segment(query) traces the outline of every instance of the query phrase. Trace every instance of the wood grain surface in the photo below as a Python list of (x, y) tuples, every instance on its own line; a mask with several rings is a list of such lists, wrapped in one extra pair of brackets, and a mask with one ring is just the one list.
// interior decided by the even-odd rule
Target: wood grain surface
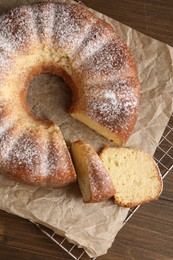
[[(158, 201), (149, 203), (142, 206), (140, 208), (118, 234), (112, 246), (107, 255), (97, 258), (101, 260), (173, 260), (173, 171), (164, 179), (164, 190), (161, 197)], [(86, 5), (105, 14), (150, 36), (173, 46), (173, 0), (108, 0), (82, 0)], [(56, 244), (43, 234), (40, 231), (34, 224), (26, 220), (2, 211), (0, 211), (0, 260), (7, 260), (15, 259), (22, 260), (28, 260), (32, 259), (36, 260), (59, 259), (57, 260), (73, 259)], [(84, 257), (81, 259), (88, 259), (88, 257)], [(173, 126), (173, 122), (170, 124)]]

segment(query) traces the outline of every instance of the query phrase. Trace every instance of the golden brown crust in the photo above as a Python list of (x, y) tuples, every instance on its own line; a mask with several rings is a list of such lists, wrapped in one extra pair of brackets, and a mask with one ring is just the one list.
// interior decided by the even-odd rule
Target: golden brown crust
[(114, 196), (114, 202), (118, 205), (122, 207), (130, 208), (138, 206), (149, 202), (154, 200), (158, 200), (159, 199), (159, 195), (156, 199), (156, 197), (153, 198), (151, 197), (147, 200), (140, 201), (140, 204), (139, 202), (133, 203), (123, 203), (120, 201)]
[(77, 173), (79, 185), (83, 194), (83, 199), (85, 203), (94, 203), (103, 201), (108, 199), (114, 195), (115, 193), (115, 189), (111, 180), (111, 179), (102, 163), (98, 155), (91, 146), (83, 141), (79, 140), (73, 143), (72, 144), (72, 152)]
[[(76, 181), (76, 176), (74, 168), (68, 151), (60, 132), (54, 133), (48, 137), (44, 131), (25, 131), (25, 133), (20, 133), (18, 128), (15, 127), (8, 132), (7, 137), (3, 142), (10, 151), (6, 150), (6, 162), (3, 157), (2, 165), (4, 169), (3, 173), (12, 179), (21, 182), (31, 185), (41, 186), (58, 187), (62, 187)], [(1, 155), (3, 151), (0, 151)]]
[(67, 148), (62, 135), (59, 130), (59, 133), (53, 133), (51, 137), (51, 141), (48, 146), (48, 170), (47, 183), (45, 183), (50, 185), (48, 186), (57, 187), (62, 187), (67, 185), (76, 181), (76, 174), (71, 158), (70, 154)]

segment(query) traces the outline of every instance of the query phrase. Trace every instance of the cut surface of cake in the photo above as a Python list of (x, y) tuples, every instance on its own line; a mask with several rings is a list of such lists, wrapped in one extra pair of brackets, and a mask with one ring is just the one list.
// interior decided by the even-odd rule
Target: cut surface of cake
[(161, 175), (156, 163), (152, 157), (147, 153), (137, 149), (120, 147), (121, 148), (110, 147), (106, 147), (101, 151), (100, 156), (101, 159), (114, 184), (116, 191), (114, 198), (115, 202), (120, 206), (131, 207), (153, 200), (158, 199), (159, 195), (161, 194), (163, 185)]

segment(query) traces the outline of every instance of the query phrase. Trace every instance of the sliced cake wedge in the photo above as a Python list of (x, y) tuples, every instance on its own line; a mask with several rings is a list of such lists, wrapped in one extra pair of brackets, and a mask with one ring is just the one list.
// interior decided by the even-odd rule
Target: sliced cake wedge
[(143, 151), (137, 149), (131, 148), (124, 148), (106, 147), (101, 151), (100, 156), (102, 162), (110, 176), (114, 185), (116, 192), (114, 196), (114, 200), (118, 205), (126, 207), (131, 207), (142, 204), (149, 201), (154, 200), (158, 198), (162, 191), (163, 185), (161, 175), (156, 163), (150, 155)]
[(114, 195), (115, 193), (115, 189), (110, 177), (102, 163), (98, 155), (92, 147), (88, 144), (80, 140), (73, 143), (71, 148), (72, 152), (72, 156), (74, 161), (74, 164), (76, 169), (79, 186), (83, 196), (83, 200), (85, 203), (89, 203), (100, 202), (108, 199)]

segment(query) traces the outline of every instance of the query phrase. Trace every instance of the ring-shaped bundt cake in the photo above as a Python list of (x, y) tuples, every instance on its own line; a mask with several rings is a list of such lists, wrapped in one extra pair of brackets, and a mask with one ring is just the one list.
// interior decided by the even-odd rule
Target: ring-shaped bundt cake
[(139, 85), (135, 63), (128, 49), (110, 25), (99, 19), (92, 13), (80, 5), (69, 4), (42, 3), (33, 5), (18, 7), (0, 16), (0, 168), (3, 173), (15, 180), (29, 184), (45, 186), (60, 187), (76, 181), (76, 174), (66, 144), (58, 127), (53, 123), (36, 119), (31, 113), (26, 103), (26, 95), (29, 84), (32, 79), (41, 73), (52, 73), (62, 78), (70, 87), (74, 96), (70, 110), (71, 115), (99, 133), (121, 145), (127, 140), (133, 129), (136, 120), (139, 95)]

